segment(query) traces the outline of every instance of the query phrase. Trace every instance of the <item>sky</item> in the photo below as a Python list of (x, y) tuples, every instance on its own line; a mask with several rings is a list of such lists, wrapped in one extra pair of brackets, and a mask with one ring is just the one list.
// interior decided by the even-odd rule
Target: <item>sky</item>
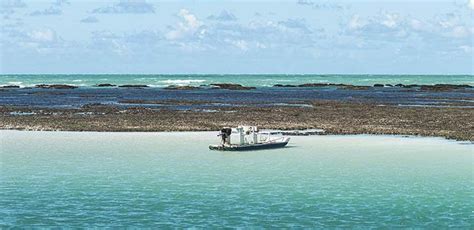
[(113, 0), (105, 1), (69, 0), (0, 0), (0, 73), (24, 73), (41, 74), (48, 73), (85, 74), (89, 73), (144, 74), (161, 74), (188, 73), (192, 74), (263, 73), (292, 74), (474, 74), (474, 0), (425, 0), (413, 1), (403, 0), (377, 1), (299, 0), (259, 1), (241, 0), (199, 1), (195, 0), (179, 1)]

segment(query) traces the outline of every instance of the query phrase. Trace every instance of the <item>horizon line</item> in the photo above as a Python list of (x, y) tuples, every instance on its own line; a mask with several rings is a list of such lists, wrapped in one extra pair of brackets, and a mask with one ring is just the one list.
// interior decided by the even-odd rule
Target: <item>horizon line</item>
[(421, 76), (426, 76), (430, 75), (441, 76), (459, 76), (463, 75), (474, 76), (474, 73), (0, 73), (0, 75), (385, 75), (390, 76), (397, 75), (416, 76), (414, 75)]

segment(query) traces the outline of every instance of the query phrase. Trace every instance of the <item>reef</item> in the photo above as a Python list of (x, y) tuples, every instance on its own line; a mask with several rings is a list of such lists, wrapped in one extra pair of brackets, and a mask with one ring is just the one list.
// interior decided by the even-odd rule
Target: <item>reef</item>
[(239, 84), (221, 83), (214, 83), (216, 84), (211, 84), (209, 85), (215, 88), (221, 89), (236, 90), (249, 90), (256, 89), (256, 87), (243, 86)]
[(145, 88), (150, 86), (146, 85), (133, 85), (128, 84), (124, 85), (121, 85), (117, 87), (130, 88)]
[(377, 83), (372, 86), (356, 85), (346, 84), (324, 83), (307, 83), (298, 85), (280, 84), (276, 84), (272, 87), (336, 87), (341, 89), (360, 90), (368, 90), (372, 88), (395, 87), (411, 89), (416, 89), (424, 91), (444, 91), (461, 90), (470, 89), (474, 86), (467, 85), (445, 84), (424, 85), (412, 84), (404, 85), (406, 84), (394, 84), (396, 85), (388, 84), (383, 84)]
[(75, 89), (79, 87), (77, 86), (62, 84), (50, 84), (52, 85), (45, 84), (42, 84), (34, 86), (37, 88), (48, 89)]
[[(235, 126), (245, 124), (258, 126), (262, 128), (287, 130), (302, 129), (321, 129), (325, 130), (324, 134), (379, 134), (402, 135), (431, 136), (443, 137), (457, 140), (474, 141), (474, 108), (399, 107), (390, 105), (381, 106), (374, 103), (341, 102), (333, 101), (317, 100), (310, 102), (312, 107), (291, 107), (279, 106), (261, 107), (250, 105), (243, 107), (210, 107), (205, 110), (175, 110), (167, 108), (155, 109), (141, 106), (140, 103), (151, 103), (147, 101), (127, 101), (131, 103), (137, 103), (133, 107), (123, 108), (112, 105), (106, 105), (97, 103), (84, 105), (80, 108), (34, 108), (14, 106), (0, 106), (0, 129), (38, 130), (87, 131), (203, 131), (217, 130), (224, 126)], [(185, 101), (186, 105), (202, 104), (202, 101)], [(169, 104), (174, 102), (164, 101), (152, 101), (157, 104)]]
[(183, 86), (171, 85), (166, 87), (163, 89), (170, 90), (193, 90), (200, 89), (200, 87), (194, 86), (184, 85), (186, 86)]
[(104, 83), (102, 84), (97, 84), (96, 87), (114, 87), (117, 85), (108, 83)]

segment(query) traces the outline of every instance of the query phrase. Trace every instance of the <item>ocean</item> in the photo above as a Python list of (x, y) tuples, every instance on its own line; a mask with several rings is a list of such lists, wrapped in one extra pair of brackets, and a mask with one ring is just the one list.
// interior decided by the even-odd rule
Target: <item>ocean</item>
[(310, 74), (298, 75), (258, 74), (254, 75), (250, 74), (228, 74), (224, 75), (202, 74), (179, 74), (171, 75), (149, 74), (145, 75), (141, 74), (120, 75), (118, 74), (90, 74), (86, 75), (70, 74), (53, 74), (43, 75), (39, 74), (31, 75), (2, 74), (0, 77), (0, 85), (18, 85), (24, 87), (31, 87), (38, 84), (68, 84), (85, 87), (92, 86), (103, 83), (108, 83), (117, 85), (130, 84), (145, 84), (154, 87), (165, 87), (169, 85), (187, 85), (198, 86), (203, 84), (222, 83), (232, 83), (258, 87), (268, 87), (277, 84), (293, 84), (316, 83), (336, 83), (358, 85), (367, 85), (371, 86), (378, 83), (387, 84), (424, 84), (428, 85), (437, 84), (465, 84), (474, 86), (474, 75), (367, 75), (324, 75)]
[[(256, 106), (311, 106), (311, 101), (322, 100), (327, 100), (347, 102), (365, 102), (383, 105), (437, 107), (453, 107), (474, 108), (474, 88), (466, 88), (462, 90), (440, 90), (428, 91), (417, 88), (391, 87), (370, 87), (366, 89), (358, 89), (331, 87), (271, 87), (276, 84), (285, 84), (295, 85), (307, 83), (340, 83), (353, 85), (394, 84), (458, 84), (474, 86), (474, 77), (470, 75), (427, 75), (423, 76), (411, 75), (1, 75), (0, 80), (0, 85), (19, 85), (19, 89), (0, 89), (0, 106), (20, 106), (58, 108), (77, 108), (90, 104), (99, 104), (110, 105), (124, 108), (138, 106), (159, 109), (163, 108), (184, 110), (197, 109), (204, 110), (223, 107), (230, 107), (251, 105)], [(195, 86), (208, 85), (213, 83), (233, 83), (257, 87), (253, 90), (234, 90), (216, 89), (203, 87), (198, 90), (169, 90), (162, 88), (171, 85), (190, 85)], [(80, 86), (76, 89), (44, 89), (32, 87), (39, 84), (66, 84)], [(93, 87), (105, 83), (116, 85), (132, 84), (149, 85), (145, 88)], [(193, 105), (182, 105), (182, 101), (194, 101)]]
[(215, 132), (155, 133), (40, 132), (0, 131), (0, 228), (17, 227), (113, 228), (124, 227), (155, 228), (364, 228), (425, 228), (430, 229), (449, 228), (472, 229), (473, 224), (474, 188), (472, 169), (473, 145), (437, 138), (423, 138), (392, 136), (323, 136), (293, 137), (288, 147), (283, 149), (235, 153), (210, 151), (207, 146), (218, 142)]

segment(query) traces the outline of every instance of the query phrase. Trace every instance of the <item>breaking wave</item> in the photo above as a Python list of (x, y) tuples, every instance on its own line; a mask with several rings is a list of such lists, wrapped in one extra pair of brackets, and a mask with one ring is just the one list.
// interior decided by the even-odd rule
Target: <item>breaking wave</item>
[(160, 82), (160, 83), (176, 85), (187, 85), (195, 83), (202, 83), (206, 81), (207, 80), (197, 79), (169, 79), (161, 81)]

